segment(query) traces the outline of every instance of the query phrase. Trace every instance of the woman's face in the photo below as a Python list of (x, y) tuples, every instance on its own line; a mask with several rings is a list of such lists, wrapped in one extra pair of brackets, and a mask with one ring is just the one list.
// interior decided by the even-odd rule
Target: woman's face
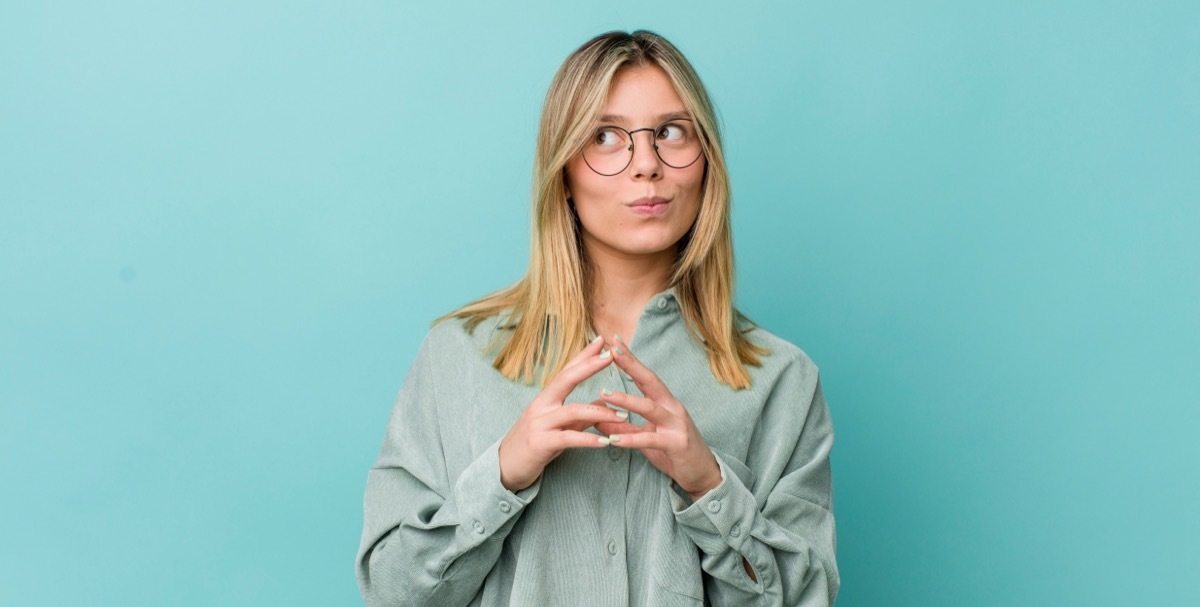
[[(652, 130), (665, 121), (664, 116), (671, 114), (687, 115), (685, 107), (665, 72), (656, 66), (621, 69), (616, 75), (602, 114), (605, 118), (594, 126), (615, 125), (630, 131), (646, 127), (650, 129), (633, 134), (634, 152), (628, 166), (617, 175), (605, 176), (593, 171), (579, 153), (566, 166), (566, 186), (580, 220), (584, 244), (591, 253), (602, 251), (619, 256), (637, 256), (658, 254), (669, 250), (674, 255), (674, 246), (691, 227), (698, 216), (702, 183), (706, 161), (703, 157), (684, 168), (673, 168), (662, 161), (653, 148), (654, 139), (660, 135)], [(664, 199), (666, 204), (646, 206), (647, 198)]]

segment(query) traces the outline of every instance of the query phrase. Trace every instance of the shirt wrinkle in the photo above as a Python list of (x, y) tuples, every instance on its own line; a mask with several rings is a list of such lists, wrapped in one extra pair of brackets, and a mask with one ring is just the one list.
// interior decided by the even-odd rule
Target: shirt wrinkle
[[(490, 330), (467, 333), (460, 318), (443, 322), (429, 331), (398, 394), (379, 457), (368, 478), (364, 501), (364, 528), (355, 569), (367, 605), (482, 606), (530, 605), (663, 606), (684, 604), (832, 606), (839, 588), (833, 512), (810, 500), (813, 495), (833, 497), (829, 461), (833, 430), (814, 364), (800, 348), (756, 326), (746, 336), (770, 350), (759, 367), (747, 366), (755, 390), (733, 390), (713, 377), (704, 347), (685, 326), (673, 287), (654, 295), (645, 307), (630, 351), (659, 376), (686, 408), (721, 466), (722, 483), (694, 502), (636, 450), (617, 447), (567, 449), (529, 487), (513, 494), (499, 482), (498, 444), (540, 388), (508, 380), (493, 368), (483, 348), (502, 324), (498, 316), (488, 320)], [(565, 402), (590, 402), (601, 387), (640, 395), (631, 379), (606, 369), (579, 385)], [(760, 579), (756, 583), (747, 576), (742, 561), (749, 562)], [(422, 518), (439, 520), (439, 526), (414, 524)], [(633, 413), (629, 421), (639, 425), (645, 421)]]

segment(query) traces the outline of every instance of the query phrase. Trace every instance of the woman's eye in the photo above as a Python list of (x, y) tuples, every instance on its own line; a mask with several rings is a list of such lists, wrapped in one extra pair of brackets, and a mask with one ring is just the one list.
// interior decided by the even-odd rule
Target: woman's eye
[(618, 144), (622, 138), (612, 129), (599, 129), (594, 138), (594, 143), (604, 146)]
[(659, 131), (659, 139), (677, 140), (686, 137), (686, 130), (681, 125), (675, 124), (668, 124), (662, 126)]

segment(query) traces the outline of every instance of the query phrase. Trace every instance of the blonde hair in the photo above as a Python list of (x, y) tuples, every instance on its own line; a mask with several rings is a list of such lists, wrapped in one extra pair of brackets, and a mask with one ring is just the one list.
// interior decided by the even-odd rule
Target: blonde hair
[[(770, 352), (745, 338), (753, 323), (733, 307), (734, 267), (729, 213), (730, 187), (715, 111), (700, 79), (686, 58), (669, 41), (650, 31), (638, 30), (631, 34), (615, 30), (598, 36), (578, 48), (563, 62), (549, 86), (541, 117), (533, 169), (531, 255), (527, 274), (514, 285), (485, 296), (435, 320), (434, 325), (451, 318), (464, 318), (469, 332), (487, 318), (504, 313), (501, 324), (512, 331), (505, 341), (505, 331), (497, 331), (487, 351), (496, 353), (493, 366), (506, 377), (531, 384), (536, 373), (543, 388), (587, 342), (591, 321), (589, 305), (593, 270), (583, 250), (576, 218), (568, 207), (564, 168), (581, 150), (606, 101), (615, 75), (624, 67), (658, 66), (666, 73), (698, 128), (707, 162), (702, 184), (700, 210), (694, 225), (681, 239), (671, 281), (683, 317), (691, 333), (704, 345), (714, 377), (737, 390), (751, 385), (745, 365), (761, 366), (759, 356)], [(744, 331), (736, 325), (740, 320), (750, 324)]]

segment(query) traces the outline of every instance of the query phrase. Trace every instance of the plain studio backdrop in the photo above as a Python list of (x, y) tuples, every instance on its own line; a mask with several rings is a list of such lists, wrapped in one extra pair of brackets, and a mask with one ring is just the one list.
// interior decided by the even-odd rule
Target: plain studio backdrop
[(800, 346), (819, 364), (836, 431), (833, 465), (843, 606), (1200, 605), (1200, 440), (1200, 6), (1193, 2), (1042, 2), (564, 3), (238, 2), (118, 2), (5, 2), (0, 11), (0, 601), (4, 605), (360, 605), (353, 572), (363, 490), (397, 390), (433, 317), (520, 278), (528, 260), (530, 171), (540, 105), (553, 72), (570, 51), (601, 31), (648, 28), (667, 36), (691, 59), (719, 106), (732, 178), (739, 307), (763, 326)]

